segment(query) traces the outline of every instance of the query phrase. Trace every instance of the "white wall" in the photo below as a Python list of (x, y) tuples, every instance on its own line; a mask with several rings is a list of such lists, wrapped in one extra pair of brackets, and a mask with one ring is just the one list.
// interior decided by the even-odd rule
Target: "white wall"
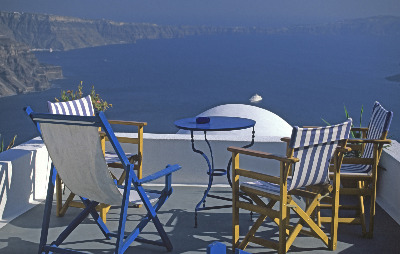
[[(47, 191), (48, 177), (51, 162), (44, 146), (40, 139), (35, 139), (0, 154), (0, 228), (13, 219), (33, 207), (44, 199)], [(150, 134), (144, 133), (144, 152), (143, 171), (145, 176), (164, 168), (168, 164), (178, 163), (182, 166), (181, 170), (173, 174), (173, 184), (187, 184), (206, 185), (208, 181), (207, 164), (202, 156), (193, 152), (191, 146), (190, 135), (184, 134)], [(389, 149), (384, 149), (381, 161), (381, 166), (385, 167), (387, 171), (381, 171), (379, 175), (377, 201), (382, 208), (400, 224), (400, 212), (396, 208), (400, 207), (400, 190), (397, 186), (400, 180), (400, 144), (395, 141)], [(216, 168), (225, 168), (231, 155), (226, 149), (229, 146), (242, 146), (249, 143), (250, 137), (242, 136), (219, 136), (211, 135), (209, 139), (213, 148)], [(250, 159), (246, 156), (241, 156), (240, 163), (241, 167), (253, 170), (267, 172), (274, 175), (279, 175), (279, 163), (263, 159)], [(256, 144), (251, 148), (272, 153), (285, 154), (285, 144), (281, 142), (278, 137), (256, 137)], [(202, 135), (196, 135), (195, 140), (196, 148), (208, 153), (208, 148)], [(226, 177), (216, 177), (214, 183), (227, 185)], [(123, 146), (127, 152), (135, 152), (132, 146)], [(159, 179), (156, 183), (163, 183), (163, 179)]]
[[(144, 140), (143, 163), (143, 175), (145, 176), (162, 169), (168, 164), (180, 164), (183, 169), (173, 174), (173, 183), (186, 184), (206, 185), (208, 182), (208, 175), (206, 174), (208, 167), (205, 159), (199, 154), (192, 151), (192, 147), (190, 135), (184, 134), (150, 134), (144, 133)], [(227, 147), (232, 146), (243, 146), (249, 144), (251, 140), (251, 136), (227, 136), (229, 135), (219, 136), (212, 135), (207, 137), (212, 147), (215, 165), (215, 168), (222, 168), (226, 169), (231, 153), (227, 151)], [(279, 137), (256, 137), (256, 143), (251, 149), (261, 149), (273, 153), (285, 154), (286, 145), (280, 141)], [(262, 160), (261, 164), (259, 159), (249, 160), (246, 156), (242, 156), (241, 165), (246, 166), (254, 170), (258, 170), (270, 172), (275, 175), (279, 173), (279, 163), (274, 161)], [(204, 140), (204, 135), (195, 135), (195, 147), (205, 153), (211, 159), (208, 146)], [(214, 182), (218, 184), (228, 184), (226, 176), (214, 177)], [(134, 145), (123, 145), (124, 152), (136, 153)], [(159, 179), (156, 183), (163, 183), (163, 179)], [(106, 150), (112, 149), (108, 143)], [(124, 136), (130, 136), (127, 134), (120, 134)]]
[(400, 181), (400, 144), (396, 141), (392, 139), (392, 144), (388, 147), (383, 150), (382, 156), (380, 162), (380, 166), (385, 169), (378, 171), (377, 198), (377, 202), (386, 212), (390, 214), (393, 219), (400, 225), (400, 213), (399, 209), (400, 205), (400, 189), (399, 185)]
[(2, 153), (0, 153), (0, 228), (13, 219), (38, 204), (45, 199), (46, 195), (49, 171), (51, 163), (46, 149), (40, 138), (36, 138)]

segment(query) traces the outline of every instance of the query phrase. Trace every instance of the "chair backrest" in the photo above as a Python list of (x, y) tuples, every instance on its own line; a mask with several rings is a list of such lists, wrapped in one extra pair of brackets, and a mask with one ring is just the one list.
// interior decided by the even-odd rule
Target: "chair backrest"
[(300, 160), (295, 164), (290, 184), (288, 186), (288, 190), (299, 188), (311, 185), (326, 183), (329, 181), (329, 172), (328, 172), (330, 161), (339, 142), (347, 140), (349, 136), (352, 120), (350, 118), (345, 122), (337, 125), (317, 128), (300, 128), (296, 126), (293, 129), (289, 148), (294, 149), (294, 154), (292, 155)]
[[(121, 205), (122, 199), (122, 195), (115, 184), (107, 166), (102, 150), (99, 136), (98, 127), (102, 127), (100, 118), (97, 116), (93, 117), (75, 116), (65, 116), (46, 114), (41, 114), (47, 118), (43, 120), (38, 117), (32, 119), (39, 123), (42, 137), (53, 163), (64, 183), (73, 193), (91, 200), (112, 205)], [(124, 161), (128, 161), (123, 153), (118, 156), (122, 156)]]
[[(380, 104), (379, 102), (375, 102), (372, 112), (368, 127), (367, 139), (378, 139), (387, 138), (386, 137), (381, 136), (388, 133), (389, 129), (394, 112), (385, 110)], [(373, 144), (368, 142), (365, 146), (364, 151), (362, 157), (365, 158), (373, 158)]]
[(70, 115), (89, 116), (93, 116), (94, 114), (94, 110), (91, 99), (90, 95), (80, 99), (64, 102), (55, 102), (57, 103), (48, 102), (48, 109), (49, 113), (55, 114)]

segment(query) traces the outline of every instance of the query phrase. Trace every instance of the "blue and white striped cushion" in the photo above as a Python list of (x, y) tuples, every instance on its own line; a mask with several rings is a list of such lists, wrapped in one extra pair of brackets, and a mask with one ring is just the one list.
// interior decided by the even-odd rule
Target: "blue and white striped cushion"
[(55, 102), (57, 103), (48, 102), (48, 111), (53, 114), (71, 115), (86, 116), (93, 116), (94, 114), (94, 110), (91, 99), (90, 95), (87, 96), (83, 98), (71, 101), (63, 102)]
[(340, 171), (340, 175), (372, 175), (372, 165), (354, 164), (342, 164)]
[[(367, 139), (380, 139), (382, 135), (382, 133), (389, 130), (391, 122), (393, 116), (393, 112), (385, 110), (380, 104), (379, 102), (375, 102), (368, 127)], [(364, 152), (362, 156), (362, 158), (372, 158), (373, 156), (373, 143), (369, 143), (365, 145)]]
[[(296, 126), (293, 129), (291, 140), (289, 147), (294, 149), (294, 157), (298, 158), (300, 161), (295, 164), (292, 177), (288, 179), (288, 191), (307, 186), (326, 183), (329, 181), (328, 172), (330, 161), (340, 140), (348, 139), (350, 131), (352, 120), (348, 119), (346, 122), (337, 125), (319, 128), (300, 128)], [(277, 195), (279, 195), (280, 191), (279, 185), (274, 184), (261, 181), (243, 183), (240, 185)]]

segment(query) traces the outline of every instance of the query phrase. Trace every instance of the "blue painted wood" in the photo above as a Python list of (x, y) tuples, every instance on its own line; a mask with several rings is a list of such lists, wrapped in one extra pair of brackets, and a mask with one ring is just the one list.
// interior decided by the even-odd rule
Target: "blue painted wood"
[(47, 240), (49, 226), (50, 222), (50, 218), (52, 205), (54, 190), (57, 172), (53, 164), (52, 163), (51, 167), (48, 185), (47, 193), (44, 212), (42, 225), (40, 242), (39, 245), (39, 249), (38, 253), (42, 253), (46, 244)]
[[(73, 253), (84, 253), (78, 251), (63, 249), (58, 247), (83, 220), (90, 214), (91, 214), (100, 229), (108, 239), (112, 236), (117, 238), (116, 244), (115, 253), (124, 253), (133, 241), (138, 240), (138, 241), (166, 247), (168, 251), (172, 250), (172, 245), (157, 216), (157, 212), (172, 193), (171, 180), (171, 174), (181, 168), (179, 165), (169, 165), (164, 169), (139, 181), (134, 171), (134, 165), (129, 163), (122, 149), (103, 112), (101, 112), (95, 116), (76, 116), (35, 113), (30, 107), (26, 107), (26, 112), (39, 129), (39, 122), (45, 122), (59, 124), (69, 124), (102, 127), (109, 139), (114, 149), (121, 161), (127, 173), (125, 180), (124, 190), (120, 216), (117, 234), (111, 233), (100, 218), (99, 214), (94, 210), (98, 202), (89, 200), (83, 197), (81, 198), (86, 207), (50, 245), (46, 245), (48, 232), (56, 172), (54, 166), (52, 168), (47, 197), (39, 249), (39, 253), (46, 252)], [(137, 191), (147, 211), (147, 214), (127, 238), (125, 238), (125, 226), (126, 222), (130, 191), (132, 188)], [(165, 186), (161, 193), (160, 197), (154, 206), (150, 202), (141, 184), (155, 180), (165, 175)], [(149, 221), (153, 221), (162, 241), (154, 241), (137, 238), (140, 233)]]
[(138, 181), (139, 184), (141, 184), (153, 181), (157, 179), (172, 173), (180, 169), (181, 168), (180, 166), (176, 164), (177, 165), (169, 166), (166, 168), (153, 174), (143, 178)]
[(257, 123), (253, 120), (245, 118), (233, 117), (222, 117), (212, 116), (209, 123), (201, 124), (196, 123), (196, 118), (187, 118), (178, 120), (174, 122), (175, 126), (180, 129), (196, 131), (227, 131), (244, 129), (252, 127)]
[[(92, 217), (108, 241), (109, 240), (111, 239), (109, 229), (108, 229), (103, 221), (100, 216), (95, 209), (90, 209), (90, 213)], [(83, 204), (87, 207), (92, 206), (92, 201), (89, 200), (83, 197), (80, 197), (81, 200)]]
[[(123, 151), (123, 150), (112, 129), (111, 126), (106, 118), (104, 112), (100, 112), (96, 115), (101, 119), (102, 125), (102, 127), (108, 137), (111, 144), (119, 158), (124, 168), (127, 172), (128, 173), (130, 169), (128, 165), (130, 164), (128, 159)], [(132, 176), (134, 182), (138, 182), (138, 177), (134, 174), (130, 176)]]
[[(222, 243), (216, 241), (208, 245), (207, 250), (207, 254), (226, 254), (226, 245)], [(239, 249), (235, 249), (235, 254), (251, 254), (247, 252)]]
[(52, 244), (53, 245), (58, 246), (70, 235), (83, 220), (87, 217), (91, 210), (94, 210), (95, 208), (99, 203), (97, 202), (91, 202), (91, 204), (82, 211), (67, 227)]
[(226, 254), (226, 248), (225, 244), (223, 244), (219, 242), (214, 242), (209, 245), (208, 244), (207, 250), (207, 254)]
[[(135, 165), (130, 165), (127, 173), (125, 179), (125, 184), (122, 203), (120, 215), (119, 225), (118, 228), (118, 233), (116, 246), (115, 253), (119, 254), (124, 252), (123, 248), (124, 246), (124, 240), (127, 211), (129, 203), (130, 187), (132, 183), (132, 176), (134, 173), (133, 169)], [(106, 131), (108, 131), (107, 128)], [(116, 152), (119, 153), (119, 151)]]

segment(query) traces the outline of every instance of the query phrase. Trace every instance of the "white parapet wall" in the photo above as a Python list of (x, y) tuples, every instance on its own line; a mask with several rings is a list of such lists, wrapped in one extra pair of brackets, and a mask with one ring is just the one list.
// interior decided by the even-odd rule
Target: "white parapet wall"
[(47, 190), (48, 176), (50, 171), (51, 161), (49, 158), (48, 153), (41, 139), (36, 138), (14, 148), (0, 154), (0, 228), (12, 220), (33, 207), (43, 201), (46, 196)]
[(400, 144), (396, 141), (392, 140), (392, 144), (384, 149), (381, 158), (380, 165), (383, 169), (378, 171), (377, 196), (377, 202), (400, 226), (400, 189), (399, 185), (400, 181)]
[[(46, 149), (40, 139), (36, 138), (5, 152), (0, 154), (0, 228), (12, 220), (44, 200), (47, 190), (48, 178), (51, 162)], [(189, 134), (152, 134), (144, 133), (143, 175), (145, 176), (164, 168), (168, 164), (180, 164), (183, 169), (173, 174), (173, 184), (204, 185), (208, 184), (207, 163), (202, 156), (192, 151), (192, 144)], [(384, 150), (380, 165), (386, 169), (380, 172), (379, 177), (377, 200), (381, 207), (400, 224), (400, 212), (396, 208), (400, 206), (400, 189), (395, 187), (400, 180), (400, 144), (394, 141), (391, 147)], [(226, 169), (231, 154), (227, 151), (227, 147), (248, 145), (251, 137), (233, 135), (210, 135), (209, 138), (213, 151), (215, 167)], [(251, 159), (247, 156), (240, 156), (240, 167), (276, 175), (279, 175), (279, 164), (274, 161), (262, 159)], [(260, 150), (272, 153), (284, 154), (286, 146), (278, 137), (256, 137), (255, 144), (251, 149)], [(204, 139), (204, 135), (195, 135), (195, 148), (204, 151), (210, 158), (208, 147)], [(214, 177), (215, 186), (228, 184), (226, 176)], [(123, 145), (125, 152), (136, 152), (134, 145)], [(155, 183), (162, 184), (165, 180), (159, 179)], [(132, 134), (118, 134), (122, 136), (132, 136)], [(107, 144), (106, 149), (110, 150), (111, 146)]]

